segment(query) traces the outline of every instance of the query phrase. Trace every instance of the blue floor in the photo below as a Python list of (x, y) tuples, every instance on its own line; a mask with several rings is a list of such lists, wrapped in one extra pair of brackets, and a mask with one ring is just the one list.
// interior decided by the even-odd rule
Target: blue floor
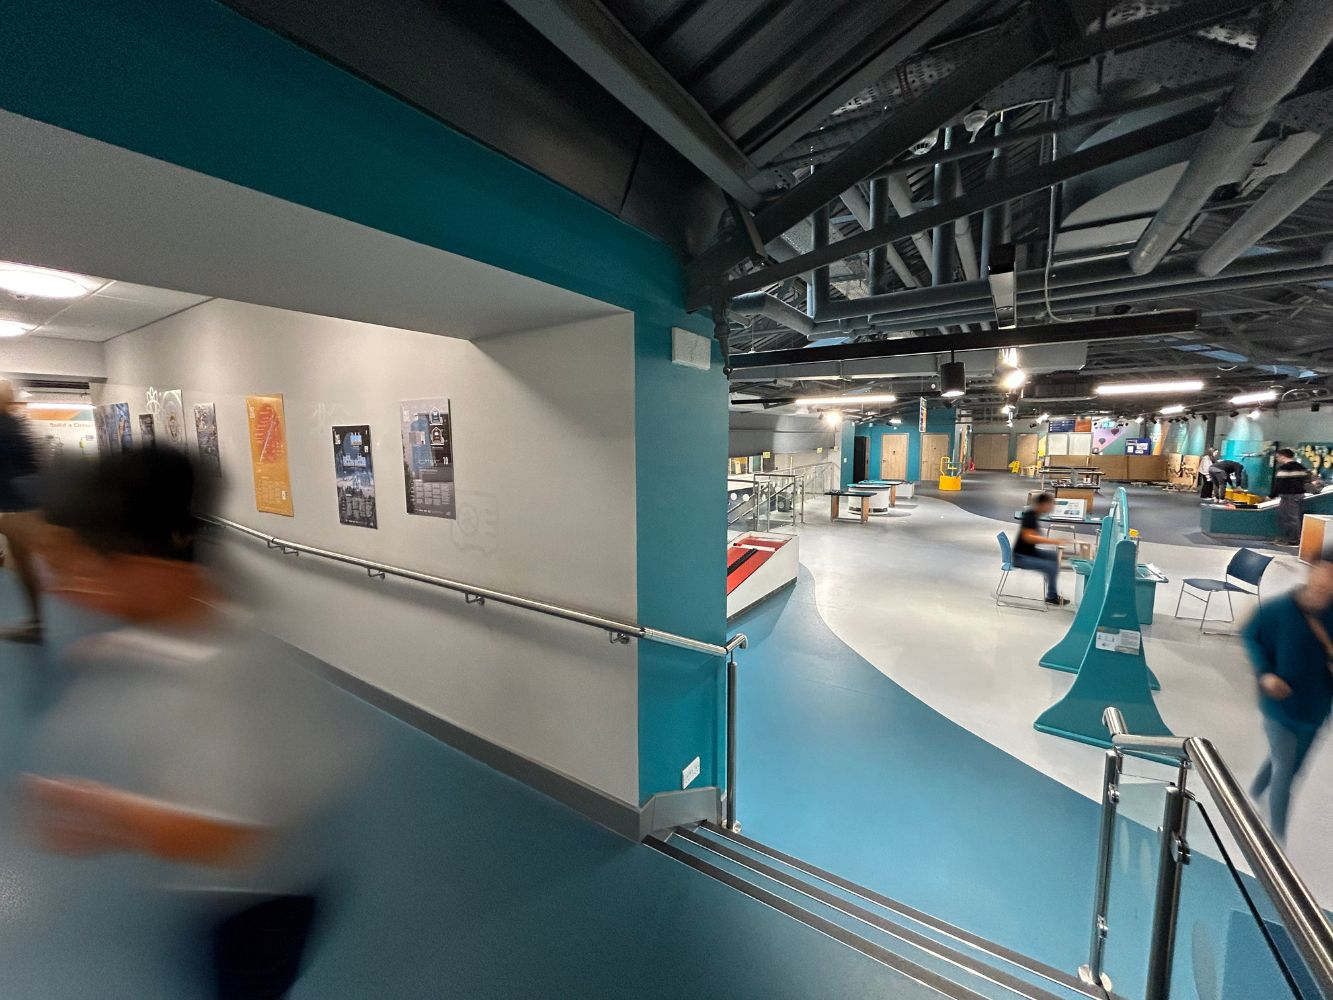
[[(803, 567), (797, 585), (733, 623), (751, 639), (743, 656), (738, 701), (738, 817), (748, 835), (1072, 974), (1087, 961), (1100, 806), (949, 721), (887, 678), (838, 639), (824, 623), (815, 605), (813, 580)], [(1280, 978), (1226, 868), (1197, 855), (1185, 878), (1173, 1000), (1243, 1000), (1261, 995), (1277, 997)], [(1121, 996), (1140, 997), (1147, 954), (1158, 845), (1154, 830), (1120, 821), (1106, 964)], [(1163, 785), (1126, 778), (1124, 795), (1142, 798), (1148, 813), (1161, 808)], [(1197, 815), (1190, 835), (1202, 845), (1208, 833)], [(949, 655), (947, 629), (957, 623), (941, 623), (940, 657)], [(893, 628), (893, 608), (867, 609)], [(1162, 772), (1130, 762), (1126, 771)]]
[[(342, 870), (332, 910), (296, 998), (731, 997), (919, 997), (920, 989), (840, 944), (644, 847), (626, 842), (554, 802), (358, 701), (353, 709), (378, 736), (379, 752), (364, 783), (327, 828)], [(808, 574), (795, 589), (755, 611), (740, 625), (752, 638), (743, 660), (740, 705), (740, 815), (748, 834), (1068, 971), (1085, 959), (1097, 812), (1091, 803), (959, 728), (911, 697), (842, 644), (819, 619)], [(40, 854), (27, 845), (14, 821), (13, 798), (0, 832), (0, 997), (28, 1000), (178, 1000), (206, 996), (196, 972), (200, 950), (183, 897), (159, 889), (171, 872), (126, 858), (77, 860)], [(1235, 961), (1258, 946), (1219, 865), (1204, 860), (1192, 866), (1185, 896), (1179, 999), (1213, 1000), (1271, 994), (1271, 971)], [(33, 729), (60, 692), (52, 669), (34, 649), (0, 644), (0, 776), (8, 786), (27, 763)], [(1116, 895), (1111, 967), (1122, 995), (1132, 998), (1141, 979), (1153, 864), (1150, 831), (1126, 827)], [(0, 622), (16, 608), (7, 574), (0, 574)]]
[[(335, 905), (294, 996), (308, 1000), (442, 998), (642, 998), (716, 995), (759, 998), (924, 996), (919, 990), (858, 953), (645, 847), (631, 843), (359, 701), (354, 709), (379, 736), (379, 753), (364, 784), (326, 832), (340, 846)], [(207, 995), (196, 974), (200, 950), (184, 899), (158, 887), (172, 872), (125, 858), (76, 860), (38, 853), (27, 845), (15, 823), (12, 794), (0, 832), (0, 997), (27, 1000), (183, 1000)], [(0, 643), (0, 776), (9, 790), (29, 753), (30, 734), (58, 693), (51, 668), (33, 649)], [(7, 574), (0, 573), (0, 622), (17, 611)]]

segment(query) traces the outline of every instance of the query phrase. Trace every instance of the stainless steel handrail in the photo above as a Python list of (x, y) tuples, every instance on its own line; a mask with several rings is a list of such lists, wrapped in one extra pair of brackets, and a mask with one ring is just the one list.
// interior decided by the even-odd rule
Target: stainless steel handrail
[(633, 638), (716, 656), (729, 656), (736, 648), (745, 648), (748, 638), (742, 633), (733, 634), (724, 644), (710, 643), (632, 622), (554, 604), (484, 587), (283, 539), (227, 519), (203, 514), (200, 519), (206, 523), (232, 530), (264, 542), (268, 546), (289, 554), (306, 554), (359, 568), (376, 577), (396, 577), (464, 594), (471, 604), (489, 601), (534, 612), (606, 631), (615, 642), (627, 642)]
[(1172, 758), (1197, 773), (1212, 796), (1225, 823), (1269, 899), (1323, 995), (1333, 999), (1333, 928), (1314, 896), (1299, 875), (1218, 752), (1208, 740), (1198, 737), (1177, 738), (1145, 737), (1129, 734), (1121, 711), (1109, 706), (1102, 716), (1116, 749), (1136, 755)]

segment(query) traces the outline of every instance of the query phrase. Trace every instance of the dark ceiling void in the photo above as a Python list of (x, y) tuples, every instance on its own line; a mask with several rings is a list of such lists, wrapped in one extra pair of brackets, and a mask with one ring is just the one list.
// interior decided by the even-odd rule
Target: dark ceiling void
[[(1013, 262), (1017, 326), (1089, 330), (1083, 374), (1211, 368), (1218, 378), (1321, 390), (1333, 375), (1333, 352), (1321, 337), (1333, 324), (1333, 146), (1311, 147), (1333, 128), (1333, 5), (1324, 0), (844, 0), (505, 0), (399, 0), (226, 0), (233, 6), (669, 242), (687, 266), (690, 307), (711, 311), (718, 336), (735, 356), (956, 338), (955, 345), (999, 331), (987, 277), (998, 256)], [(1111, 321), (1139, 322), (1178, 309), (1197, 314), (1197, 329), (1135, 340), (1093, 336)], [(966, 396), (983, 410), (1006, 397), (975, 377)], [(791, 386), (745, 382), (746, 393), (781, 398)]]

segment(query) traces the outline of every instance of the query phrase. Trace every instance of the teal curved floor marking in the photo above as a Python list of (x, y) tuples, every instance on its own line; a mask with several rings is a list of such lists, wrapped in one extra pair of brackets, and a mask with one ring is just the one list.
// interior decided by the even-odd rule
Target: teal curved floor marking
[[(814, 577), (802, 566), (797, 585), (734, 623), (751, 641), (742, 655), (738, 699), (738, 817), (747, 835), (1071, 973), (1087, 960), (1100, 806), (945, 718), (884, 675), (840, 640), (817, 612)], [(1207, 982), (1276, 982), (1248, 917), (1233, 924), (1244, 902), (1223, 866), (1197, 854), (1184, 885), (1181, 935), (1198, 939)], [(1113, 891), (1113, 931), (1107, 959), (1119, 993), (1132, 998), (1140, 988), (1147, 950), (1156, 859), (1156, 835), (1140, 824), (1122, 821)], [(1187, 946), (1178, 958), (1178, 997), (1193, 997), (1193, 959)], [(1161, 789), (1138, 784), (1130, 793), (1159, 810)], [(894, 628), (892, 606), (864, 610)], [(940, 657), (949, 655), (947, 629), (957, 623), (941, 622)], [(1229, 1000), (1245, 993), (1220, 992), (1197, 1000)]]

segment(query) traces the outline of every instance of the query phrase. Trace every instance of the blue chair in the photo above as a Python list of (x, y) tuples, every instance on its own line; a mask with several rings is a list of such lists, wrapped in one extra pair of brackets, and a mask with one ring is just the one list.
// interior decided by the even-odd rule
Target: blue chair
[(1001, 566), (1002, 574), (994, 594), (996, 606), (1017, 607), (1032, 609), (1032, 604), (1037, 604), (1042, 612), (1049, 610), (1044, 598), (1045, 581), (1042, 581), (1043, 596), (1038, 598), (1030, 598), (1005, 592), (1005, 586), (1010, 574), (1015, 571), (1011, 544), (1008, 535), (1002, 531), (997, 534), (1002, 560)]
[(1261, 604), (1260, 582), (1273, 558), (1243, 547), (1232, 557), (1221, 580), (1206, 578), (1190, 578), (1184, 580), (1174, 617), (1178, 619), (1181, 603), (1186, 595), (1203, 602), (1204, 606), (1199, 627), (1203, 631), (1212, 597), (1218, 593), (1226, 593), (1230, 617), (1225, 621), (1230, 624), (1236, 620), (1231, 595), (1237, 593), (1252, 595)]

